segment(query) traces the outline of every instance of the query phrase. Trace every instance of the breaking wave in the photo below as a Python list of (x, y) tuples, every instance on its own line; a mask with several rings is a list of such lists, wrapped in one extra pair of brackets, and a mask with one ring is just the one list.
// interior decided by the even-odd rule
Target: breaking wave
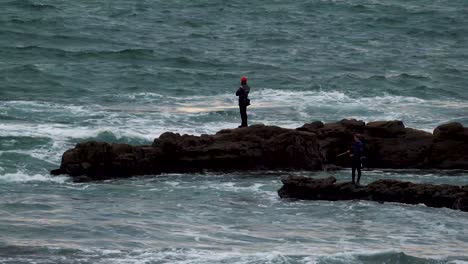
[[(428, 258), (412, 256), (401, 252), (392, 251), (380, 252), (347, 253), (331, 254), (318, 254), (310, 255), (297, 252), (291, 254), (268, 250), (261, 252), (242, 252), (214, 251), (199, 249), (173, 248), (162, 248), (158, 250), (134, 250), (130, 251), (115, 249), (89, 249), (85, 250), (48, 247), (4, 246), (0, 248), (0, 264), (9, 259), (18, 261), (15, 263), (29, 263), (29, 260), (39, 264), (48, 263), (55, 261), (59, 262), (65, 259), (72, 259), (80, 263), (127, 263), (131, 264), (154, 263), (166, 263), (183, 264), (200, 263), (213, 264), (222, 263), (245, 264), (333, 264), (356, 263), (402, 263), (400, 264), (413, 263), (454, 264), (464, 264), (468, 263), (468, 258), (462, 256), (458, 257), (443, 258)], [(10, 259), (8, 252), (17, 252), (18, 254)]]

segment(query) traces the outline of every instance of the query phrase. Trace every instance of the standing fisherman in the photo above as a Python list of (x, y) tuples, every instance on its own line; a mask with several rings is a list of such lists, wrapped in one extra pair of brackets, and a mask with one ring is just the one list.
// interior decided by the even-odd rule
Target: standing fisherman
[[(364, 149), (364, 145), (358, 134), (354, 134), (354, 142), (351, 148), (352, 149), (347, 152), (351, 154), (350, 155), (352, 168), (352, 183), (356, 185), (359, 185), (360, 180), (361, 176), (361, 159), (363, 156)], [(358, 173), (357, 181), (355, 183), (355, 173), (356, 169)]]
[(250, 87), (247, 84), (247, 77), (242, 75), (241, 80), (241, 85), (236, 92), (236, 96), (240, 97), (239, 98), (239, 105), (240, 113), (242, 121), (240, 126), (239, 127), (239, 128), (243, 127), (247, 127), (247, 106), (250, 105), (250, 100), (248, 97), (250, 91)]

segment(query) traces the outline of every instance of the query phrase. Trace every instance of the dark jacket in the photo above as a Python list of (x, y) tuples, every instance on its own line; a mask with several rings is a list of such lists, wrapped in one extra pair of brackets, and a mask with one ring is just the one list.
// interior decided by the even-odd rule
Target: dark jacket
[(364, 146), (363, 142), (359, 141), (355, 141), (352, 146), (351, 150), (351, 154), (353, 154), (353, 159), (358, 159), (363, 156), (364, 152)]
[(239, 87), (239, 88), (236, 92), (236, 96), (240, 97), (239, 98), (239, 106), (248, 106), (250, 103), (250, 101), (248, 97), (250, 91), (250, 87), (247, 85), (243, 85)]

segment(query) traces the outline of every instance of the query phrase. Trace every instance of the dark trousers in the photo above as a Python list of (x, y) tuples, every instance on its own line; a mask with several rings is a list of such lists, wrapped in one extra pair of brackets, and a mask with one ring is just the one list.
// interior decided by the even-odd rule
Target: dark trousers
[(240, 113), (242, 121), (241, 126), (242, 127), (247, 127), (247, 106), (241, 105), (239, 105)]
[[(361, 162), (360, 158), (353, 158), (352, 163), (352, 184), (357, 183), (359, 184), (361, 176)], [(355, 175), (356, 169), (358, 173), (357, 182), (355, 182)]]

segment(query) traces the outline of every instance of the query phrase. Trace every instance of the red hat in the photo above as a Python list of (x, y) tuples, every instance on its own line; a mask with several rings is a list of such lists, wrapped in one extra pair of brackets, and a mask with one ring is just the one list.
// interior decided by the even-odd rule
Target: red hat
[(241, 78), (241, 82), (247, 82), (247, 77), (246, 76), (242, 76)]

